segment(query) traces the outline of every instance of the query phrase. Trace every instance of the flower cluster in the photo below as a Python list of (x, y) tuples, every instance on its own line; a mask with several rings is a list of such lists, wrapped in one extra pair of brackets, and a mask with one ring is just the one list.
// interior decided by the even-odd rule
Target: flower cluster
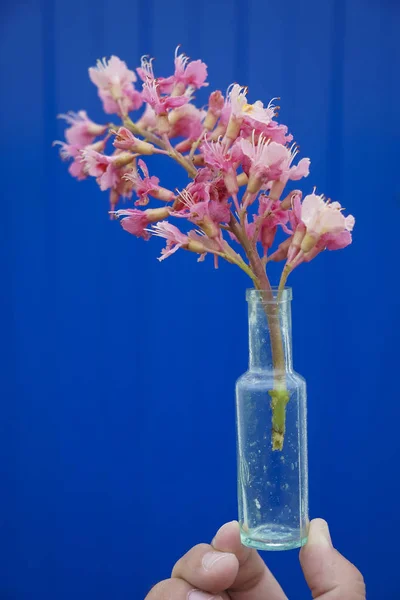
[[(70, 174), (80, 180), (94, 176), (101, 190), (109, 190), (112, 217), (121, 219), (123, 229), (135, 236), (147, 240), (154, 236), (165, 238), (166, 246), (161, 255), (160, 261), (181, 248), (198, 254), (201, 261), (208, 254), (214, 255), (215, 266), (221, 257), (243, 269), (261, 290), (270, 287), (265, 267), (269, 261), (285, 261), (281, 282), (283, 286), (289, 272), (301, 264), (309, 261), (325, 249), (331, 250), (343, 248), (351, 243), (354, 217), (344, 216), (341, 205), (313, 192), (303, 198), (299, 189), (284, 193), (286, 186), (309, 175), (310, 159), (297, 160), (298, 149), (287, 127), (277, 121), (279, 108), (272, 101), (265, 105), (260, 101), (249, 103), (247, 88), (233, 83), (224, 94), (218, 90), (211, 91), (206, 109), (195, 107), (195, 91), (207, 86), (207, 66), (200, 60), (191, 60), (176, 49), (173, 73), (166, 77), (155, 77), (151, 58), (144, 57), (135, 72), (116, 56), (101, 61), (89, 69), (89, 77), (97, 88), (105, 113), (116, 115), (120, 123), (96, 124), (83, 111), (61, 115), (68, 124), (60, 151), (62, 158), (70, 160)], [(175, 192), (160, 185), (160, 179), (151, 173), (143, 158), (159, 153), (179, 163), (191, 178), (185, 188)], [(134, 198), (135, 208), (117, 209), (121, 198), (130, 199)], [(287, 238), (273, 250), (278, 228), (287, 234)], [(134, 119), (132, 111), (140, 111)]]

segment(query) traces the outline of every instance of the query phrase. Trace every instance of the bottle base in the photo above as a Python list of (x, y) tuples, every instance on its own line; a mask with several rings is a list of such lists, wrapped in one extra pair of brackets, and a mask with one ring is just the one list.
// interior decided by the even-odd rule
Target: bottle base
[(243, 545), (259, 550), (270, 551), (282, 551), (294, 549), (302, 547), (307, 541), (307, 536), (302, 537), (299, 529), (274, 525), (275, 524), (267, 524), (251, 530), (244, 530), (241, 526), (241, 540)]

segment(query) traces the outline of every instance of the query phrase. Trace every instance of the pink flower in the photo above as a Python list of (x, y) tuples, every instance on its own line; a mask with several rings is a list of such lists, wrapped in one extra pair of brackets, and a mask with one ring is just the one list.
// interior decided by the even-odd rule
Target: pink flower
[(347, 230), (346, 230), (336, 234), (323, 234), (316, 243), (314, 247), (302, 256), (303, 262), (309, 262), (314, 258), (322, 251), (326, 249), (331, 250), (343, 249), (343, 248), (348, 246), (352, 241), (352, 237), (351, 233)]
[[(216, 202), (226, 204), (230, 196), (225, 184), (223, 175), (219, 175), (215, 176), (210, 168), (206, 167), (199, 169), (195, 178), (194, 181), (187, 185), (186, 189), (191, 195), (196, 203), (203, 201), (215, 200)], [(180, 202), (180, 198), (178, 195), (176, 210), (179, 210), (183, 206)]]
[(192, 104), (186, 104), (170, 112), (168, 118), (171, 128), (169, 135), (170, 138), (181, 137), (191, 141), (196, 140), (201, 136), (203, 129), (202, 121), (205, 115), (205, 112), (198, 109)]
[(289, 248), (291, 243), (291, 238), (287, 238), (278, 246), (277, 250), (270, 255), (269, 258), (269, 262), (278, 262), (287, 259), (288, 253)]
[(218, 250), (218, 245), (214, 240), (210, 240), (206, 235), (201, 235), (195, 231), (190, 231), (188, 235), (182, 233), (178, 228), (166, 221), (158, 222), (151, 228), (150, 233), (159, 237), (165, 238), (167, 242), (166, 248), (162, 250), (161, 255), (158, 260), (163, 260), (175, 252), (180, 248), (183, 248), (201, 255), (198, 261), (202, 260), (207, 252), (214, 252)]
[(157, 115), (161, 115), (167, 113), (168, 110), (182, 106), (188, 102), (189, 98), (186, 96), (178, 96), (174, 97), (168, 96), (161, 96), (159, 92), (159, 85), (154, 81), (147, 81), (143, 86), (142, 99), (150, 105)]
[(259, 127), (260, 132), (268, 139), (277, 143), (284, 145), (286, 145), (292, 142), (293, 138), (292, 134), (288, 134), (288, 128), (286, 125), (280, 124), (275, 121), (271, 121), (268, 125)]
[(206, 141), (201, 145), (201, 152), (204, 158), (206, 164), (222, 172), (224, 176), (224, 181), (228, 191), (231, 194), (235, 194), (238, 192), (238, 188), (236, 172), (239, 158), (233, 147), (231, 150), (224, 144), (220, 141), (210, 143)]
[(282, 210), (280, 201), (271, 199), (264, 195), (261, 195), (259, 199), (258, 217), (254, 221), (256, 227), (259, 220), (261, 220), (261, 226), (259, 230), (258, 241), (260, 241), (265, 253), (267, 253), (268, 249), (272, 246), (276, 233), (278, 225), (285, 226), (288, 221), (289, 217), (288, 211)]
[(267, 140), (275, 142), (286, 146), (288, 144), (292, 142), (293, 138), (292, 134), (288, 134), (288, 128), (286, 125), (280, 124), (273, 120), (268, 123), (256, 122), (255, 120), (245, 119), (242, 124), (240, 131), (241, 138), (251, 138), (253, 131), (257, 136), (262, 135)]
[(112, 145), (116, 148), (123, 150), (131, 151), (140, 154), (146, 155), (150, 155), (154, 153), (155, 148), (152, 144), (143, 141), (135, 137), (128, 129), (124, 127), (120, 127), (117, 131), (110, 131), (115, 134), (115, 139)]
[(290, 149), (283, 145), (268, 141), (262, 136), (259, 137), (256, 145), (254, 133), (252, 142), (244, 139), (240, 141), (241, 148), (244, 154), (251, 160), (250, 175), (248, 189), (249, 193), (255, 193), (264, 185), (268, 182), (276, 180), (286, 183), (288, 179), (297, 180), (308, 175), (310, 162), (308, 158), (304, 158), (299, 162), (297, 166), (290, 166), (297, 153), (297, 150)]
[(144, 161), (139, 159), (138, 164), (144, 176), (143, 178), (137, 169), (135, 169), (124, 175), (124, 178), (132, 183), (135, 191), (139, 197), (135, 204), (138, 205), (146, 205), (149, 201), (148, 194), (160, 200), (167, 202), (173, 201), (175, 197), (174, 193), (171, 191), (159, 186), (159, 178), (152, 176), (150, 178), (148, 169)]
[[(211, 187), (212, 173), (210, 169), (206, 168), (203, 168), (198, 170), (197, 174), (193, 182), (189, 183), (186, 188), (186, 190), (190, 195), (196, 203), (210, 200), (210, 191)], [(179, 210), (186, 206), (183, 202), (182, 194), (177, 197), (176, 210)]]
[(104, 191), (111, 188), (115, 188), (120, 181), (123, 174), (121, 167), (125, 166), (133, 161), (133, 156), (128, 153), (122, 153), (109, 156), (100, 153), (90, 148), (87, 148), (82, 151), (82, 160), (89, 175), (96, 177), (101, 190)]
[(142, 101), (140, 93), (134, 89), (133, 83), (137, 78), (134, 72), (128, 69), (126, 63), (114, 55), (108, 61), (104, 58), (102, 61), (98, 60), (96, 67), (89, 68), (89, 76), (91, 80), (98, 88), (98, 92), (99, 96), (103, 102), (104, 111), (109, 114), (116, 113), (126, 114), (131, 110), (141, 107)]
[(213, 142), (209, 142), (205, 141), (201, 146), (201, 152), (204, 157), (205, 163), (214, 168), (222, 171), (226, 173), (230, 171), (234, 166), (235, 162), (237, 162), (230, 151), (221, 141)]
[(197, 202), (188, 189), (185, 189), (178, 195), (184, 208), (171, 214), (175, 216), (187, 218), (188, 220), (201, 227), (210, 239), (219, 238), (221, 237), (220, 223), (228, 222), (230, 218), (230, 206), (225, 202), (219, 202), (215, 200), (211, 200), (207, 199)]
[(249, 177), (248, 189), (250, 193), (254, 193), (258, 192), (262, 185), (269, 181), (276, 180), (280, 178), (283, 173), (283, 165), (288, 156), (288, 152), (287, 148), (274, 142), (270, 143), (260, 136), (256, 145), (254, 134), (252, 142), (244, 139), (240, 139), (240, 146), (243, 154), (249, 158), (251, 162)]
[(321, 239), (323, 239), (324, 245), (327, 250), (333, 250), (342, 249), (346, 247), (352, 243), (352, 236), (349, 230), (347, 229), (336, 234), (330, 233), (324, 234)]
[(152, 130), (156, 128), (157, 124), (157, 116), (153, 109), (150, 105), (146, 103), (144, 112), (140, 118), (137, 122), (138, 127), (143, 129)]
[(342, 208), (339, 202), (325, 202), (323, 197), (313, 193), (304, 198), (301, 209), (301, 219), (307, 230), (307, 234), (315, 238), (318, 238), (325, 234), (338, 234), (344, 231), (352, 231), (355, 223), (355, 218), (351, 215), (345, 217), (342, 213)]
[(143, 101), (140, 92), (134, 89), (126, 89), (123, 97), (116, 101), (109, 92), (104, 90), (99, 90), (98, 94), (103, 103), (103, 110), (108, 114), (120, 114), (125, 115), (129, 113), (130, 111), (139, 109), (143, 103)]
[(100, 89), (109, 90), (114, 92), (116, 97), (121, 96), (124, 87), (137, 80), (137, 78), (134, 72), (128, 69), (126, 63), (116, 56), (111, 56), (111, 58), (107, 61), (104, 57), (102, 61), (98, 59), (96, 67), (89, 68), (89, 76), (92, 82)]
[(127, 167), (121, 167), (119, 174), (119, 179), (116, 185), (110, 189), (110, 196), (109, 198), (111, 215), (113, 210), (114, 211), (121, 197), (125, 199), (131, 199), (133, 192), (133, 187), (131, 182), (125, 179), (124, 180), (124, 175), (129, 172), (129, 166)]
[(207, 65), (200, 60), (191, 61), (186, 55), (183, 54), (177, 55), (178, 48), (177, 47), (175, 58), (175, 72), (174, 77), (175, 83), (183, 83), (185, 87), (190, 86), (196, 89), (209, 85), (205, 83), (207, 76)]
[(155, 79), (152, 63), (154, 61), (148, 55), (144, 55), (141, 59), (141, 67), (138, 67), (136, 70), (140, 78), (143, 82), (154, 81)]
[(253, 128), (259, 124), (262, 124), (266, 126), (270, 125), (274, 116), (275, 116), (276, 107), (272, 103), (272, 99), (266, 108), (261, 101), (257, 101), (253, 104), (245, 104), (242, 110), (242, 114), (246, 122), (250, 124)]
[(298, 253), (305, 234), (306, 228), (301, 219), (301, 192), (294, 194), (291, 199), (292, 208), (289, 212), (289, 220), (292, 230), (289, 230), (286, 225), (282, 225), (283, 230), (291, 236), (289, 239), (289, 244), (284, 246), (288, 261), (291, 262)]
[(178, 55), (179, 45), (175, 52), (175, 70), (174, 75), (165, 79), (159, 79), (160, 88), (163, 93), (172, 93), (173, 96), (178, 96), (184, 93), (187, 87), (198, 89), (209, 84), (204, 82), (207, 78), (207, 65), (200, 60), (192, 61), (184, 54)]
[(301, 223), (301, 212), (302, 208), (301, 201), (301, 194), (295, 194), (292, 198), (292, 209), (289, 213), (289, 218), (290, 224), (292, 228), (292, 234), (296, 230)]
[(81, 160), (81, 152), (82, 148), (80, 145), (72, 144), (67, 144), (63, 142), (57, 141), (52, 144), (55, 145), (60, 145), (60, 155), (63, 160), (68, 160), (72, 158), (73, 160), (68, 169), (69, 173), (75, 178), (79, 180), (83, 180), (87, 178), (88, 174), (86, 170), (84, 165)]
[[(230, 102), (226, 99), (225, 99), (223, 108), (222, 108), (217, 126), (210, 137), (213, 141), (217, 141), (221, 137), (225, 136), (230, 120), (231, 115), (232, 111)], [(228, 143), (232, 143), (233, 139)], [(239, 129), (240, 132), (240, 126)]]
[(232, 112), (232, 107), (230, 101), (227, 99), (225, 99), (224, 105), (221, 111), (220, 120), (220, 125), (224, 125), (226, 129), (227, 125), (228, 126)]
[(121, 220), (121, 226), (128, 232), (138, 237), (142, 237), (147, 241), (150, 237), (150, 232), (146, 229), (150, 223), (154, 223), (168, 217), (169, 213), (169, 208), (160, 208), (158, 209), (146, 209), (148, 210), (131, 209), (119, 210), (112, 213), (117, 217), (123, 217)]
[(239, 135), (241, 126), (244, 118), (244, 109), (247, 105), (247, 88), (241, 86), (237, 84), (233, 84), (228, 91), (227, 100), (227, 105), (224, 111), (224, 117), (229, 114), (229, 118), (224, 137), (224, 142), (228, 147), (234, 142)]
[[(339, 202), (333, 202), (325, 201), (323, 197), (314, 193), (305, 197), (301, 206), (300, 221), (296, 229), (288, 254), (288, 262), (294, 267), (304, 261), (309, 261), (326, 248), (331, 250), (343, 248), (350, 244), (352, 240), (350, 233), (354, 227), (355, 219), (351, 214), (346, 217), (342, 214), (342, 208)], [(295, 220), (299, 219), (297, 213)]]
[[(193, 182), (189, 183), (186, 187), (186, 189), (191, 195), (196, 203), (203, 201), (208, 201), (211, 199), (220, 202), (225, 202), (228, 200), (229, 196), (222, 176), (215, 177), (211, 169), (207, 167), (199, 169)], [(180, 202), (181, 198), (178, 195), (176, 210), (182, 207)]]
[(189, 246), (189, 237), (181, 232), (178, 228), (166, 221), (162, 221), (154, 225), (151, 230), (152, 235), (164, 238), (168, 241), (166, 247), (162, 250), (161, 255), (158, 260), (163, 260), (175, 252), (180, 248)]
[(209, 97), (208, 110), (204, 122), (204, 128), (208, 131), (212, 131), (221, 115), (225, 102), (224, 98), (221, 92), (218, 90), (211, 93)]
[(68, 143), (74, 145), (78, 145), (82, 147), (91, 144), (97, 136), (99, 136), (105, 133), (107, 129), (107, 125), (99, 125), (90, 120), (87, 115), (86, 111), (81, 110), (77, 113), (71, 112), (59, 115), (59, 118), (62, 118), (71, 126), (65, 130), (65, 136)]
[(231, 112), (225, 136), (225, 141), (230, 144), (237, 138), (242, 127), (253, 130), (260, 126), (267, 127), (271, 124), (276, 108), (271, 101), (266, 108), (261, 101), (257, 101), (253, 104), (247, 104), (247, 88), (242, 87), (235, 83), (228, 92), (228, 96), (227, 101), (230, 106)]
[(209, 112), (210, 110), (214, 116), (220, 117), (220, 116), (225, 104), (225, 100), (220, 90), (216, 90), (210, 94), (209, 99), (208, 106)]
[(231, 110), (231, 116), (239, 117), (244, 118), (244, 109), (248, 106), (247, 101), (247, 87), (240, 86), (239, 84), (233, 84), (228, 91), (227, 101), (230, 106)]

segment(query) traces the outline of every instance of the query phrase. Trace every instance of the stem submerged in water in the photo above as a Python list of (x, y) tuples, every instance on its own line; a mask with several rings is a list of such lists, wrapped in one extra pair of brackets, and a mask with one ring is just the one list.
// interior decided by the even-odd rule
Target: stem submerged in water
[(274, 371), (274, 389), (270, 391), (272, 416), (272, 449), (280, 451), (283, 449), (285, 432), (286, 412), (286, 406), (290, 396), (286, 388), (285, 363), (285, 358), (280, 323), (280, 299), (286, 279), (282, 280), (277, 300), (275, 299), (271, 286), (265, 271), (265, 267), (257, 251), (255, 243), (247, 237), (244, 227), (231, 215), (229, 227), (243, 247), (249, 260), (250, 266), (255, 276), (254, 282), (257, 289), (262, 292), (263, 306), (269, 326), (272, 356)]
[(289, 392), (285, 389), (275, 389), (268, 392), (271, 397), (272, 421), (272, 449), (281, 451), (283, 448), (285, 432), (286, 414), (286, 406), (290, 397)]

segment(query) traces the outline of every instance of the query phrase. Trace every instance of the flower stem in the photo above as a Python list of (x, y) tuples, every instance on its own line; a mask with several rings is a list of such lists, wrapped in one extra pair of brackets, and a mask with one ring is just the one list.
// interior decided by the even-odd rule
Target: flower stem
[(286, 284), (287, 279), (292, 269), (290, 265), (288, 263), (284, 268), (282, 272), (279, 284), (278, 291), (277, 302), (279, 303), (282, 297), (283, 292)]
[(187, 160), (184, 156), (173, 147), (167, 135), (165, 133), (164, 140), (165, 147), (171, 157), (175, 160), (187, 171), (189, 175), (193, 178), (197, 175), (197, 170), (192, 163)]
[(231, 230), (243, 247), (249, 260), (250, 266), (255, 276), (254, 282), (257, 289), (261, 291), (264, 299), (263, 307), (267, 318), (270, 334), (272, 356), (274, 371), (274, 388), (270, 391), (272, 415), (272, 449), (282, 451), (284, 442), (286, 415), (286, 405), (289, 400), (289, 394), (286, 388), (285, 366), (285, 358), (279, 318), (280, 307), (279, 302), (274, 300), (273, 292), (265, 271), (265, 267), (254, 244), (248, 238), (244, 229), (235, 218), (232, 213), (229, 225)]
[(171, 157), (187, 171), (190, 177), (194, 178), (197, 174), (197, 170), (192, 163), (188, 161), (185, 157), (172, 146), (169, 140), (169, 144), (168, 144), (157, 136), (152, 133), (145, 130), (138, 126), (127, 116), (124, 119), (124, 125), (133, 133), (141, 137), (166, 151)]
[(189, 159), (191, 162), (193, 158), (195, 153), (201, 142), (205, 136), (205, 135), (207, 132), (206, 128), (205, 130), (204, 128), (201, 134), (196, 141), (193, 142), (189, 155)]

